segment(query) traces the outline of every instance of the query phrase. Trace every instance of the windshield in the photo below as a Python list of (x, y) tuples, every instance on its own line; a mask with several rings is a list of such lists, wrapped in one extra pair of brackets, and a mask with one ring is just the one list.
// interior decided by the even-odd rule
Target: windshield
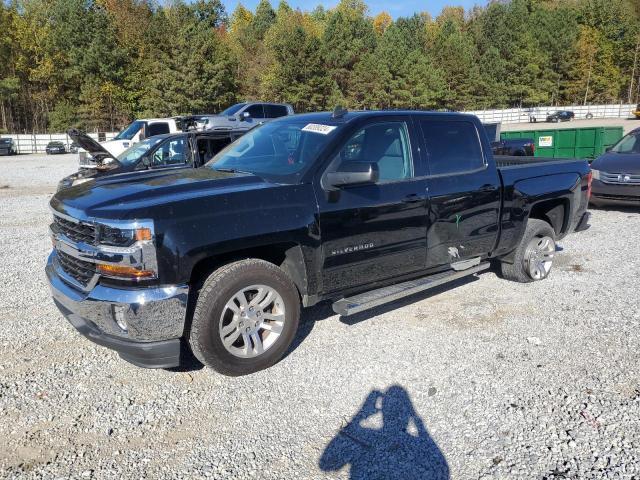
[(315, 124), (298, 120), (284, 119), (270, 122), (254, 128), (217, 154), (206, 166), (216, 170), (229, 170), (253, 173), (268, 179), (289, 183), (293, 183), (315, 160), (321, 150), (335, 134), (336, 125)]
[(621, 139), (618, 143), (611, 148), (611, 151), (616, 153), (623, 154), (640, 154), (640, 132), (634, 132), (628, 134)]
[(135, 135), (144, 127), (145, 122), (139, 121), (135, 121), (131, 123), (115, 136), (113, 140), (132, 140)]
[(220, 115), (225, 116), (231, 116), (238, 112), (238, 111), (246, 105), (246, 103), (240, 103), (229, 107), (221, 112)]
[(123, 165), (132, 165), (138, 162), (141, 157), (153, 148), (153, 147), (165, 139), (161, 137), (156, 136), (137, 143), (130, 147), (121, 154), (117, 156), (118, 161)]

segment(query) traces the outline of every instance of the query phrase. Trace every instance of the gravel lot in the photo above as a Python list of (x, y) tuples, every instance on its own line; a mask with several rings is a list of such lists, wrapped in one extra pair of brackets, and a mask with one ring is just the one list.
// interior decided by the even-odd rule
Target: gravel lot
[(50, 246), (46, 230), (50, 216), (47, 203), (60, 177), (74, 171), (75, 156), (23, 156), (0, 159), (0, 314), (0, 478), (258, 478), (262, 479), (321, 478), (404, 478), (640, 479), (640, 379), (639, 375), (640, 211), (616, 209), (594, 211), (591, 230), (566, 238), (550, 279), (530, 285), (513, 284), (488, 273), (437, 292), (421, 295), (344, 320), (333, 314), (327, 304), (305, 311), (296, 348), (274, 368), (247, 377), (227, 378), (205, 369), (179, 372), (140, 369), (121, 361), (117, 355), (80, 337), (57, 311), (49, 297), (43, 269)]

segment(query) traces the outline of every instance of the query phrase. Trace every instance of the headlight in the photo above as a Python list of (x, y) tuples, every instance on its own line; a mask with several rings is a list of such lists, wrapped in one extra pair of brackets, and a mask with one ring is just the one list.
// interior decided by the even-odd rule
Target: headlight
[(90, 178), (78, 178), (74, 180), (73, 181), (71, 185), (72, 186), (76, 186), (92, 180), (92, 178), (88, 177)]
[(151, 241), (153, 238), (152, 229), (149, 227), (121, 228), (107, 225), (100, 225), (100, 239), (99, 243), (103, 245), (123, 247), (128, 247), (136, 242), (147, 241)]
[(154, 242), (154, 226), (151, 220), (128, 222), (98, 222), (98, 252), (96, 260), (96, 269), (104, 277), (133, 280), (157, 278), (157, 265), (156, 250)]
[(600, 172), (599, 170), (591, 169), (592, 175), (592, 179), (600, 180)]

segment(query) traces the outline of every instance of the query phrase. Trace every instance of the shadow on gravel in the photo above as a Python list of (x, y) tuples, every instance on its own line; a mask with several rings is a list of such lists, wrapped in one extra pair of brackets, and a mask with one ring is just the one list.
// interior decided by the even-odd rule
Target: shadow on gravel
[(426, 429), (422, 420), (415, 410), (407, 392), (403, 387), (396, 385), (391, 387), (385, 392), (374, 390), (368, 395), (360, 410), (346, 425), (342, 425), (339, 431), (326, 447), (319, 461), (319, 466), (324, 472), (337, 471), (349, 464), (351, 480), (385, 479), (398, 478), (404, 480), (449, 480), (449, 466), (443, 454)]

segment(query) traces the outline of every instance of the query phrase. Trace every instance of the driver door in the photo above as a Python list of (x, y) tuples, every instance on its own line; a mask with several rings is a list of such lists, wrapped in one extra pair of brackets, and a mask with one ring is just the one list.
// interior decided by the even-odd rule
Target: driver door
[(413, 125), (409, 116), (399, 115), (367, 120), (366, 124), (356, 129), (342, 146), (324, 174), (337, 171), (344, 162), (364, 162), (377, 165), (380, 179), (375, 183), (345, 186), (335, 189), (319, 186), (318, 198), (322, 249), (322, 292), (328, 294), (380, 281), (426, 268), (426, 231), (427, 209), (426, 181)]

